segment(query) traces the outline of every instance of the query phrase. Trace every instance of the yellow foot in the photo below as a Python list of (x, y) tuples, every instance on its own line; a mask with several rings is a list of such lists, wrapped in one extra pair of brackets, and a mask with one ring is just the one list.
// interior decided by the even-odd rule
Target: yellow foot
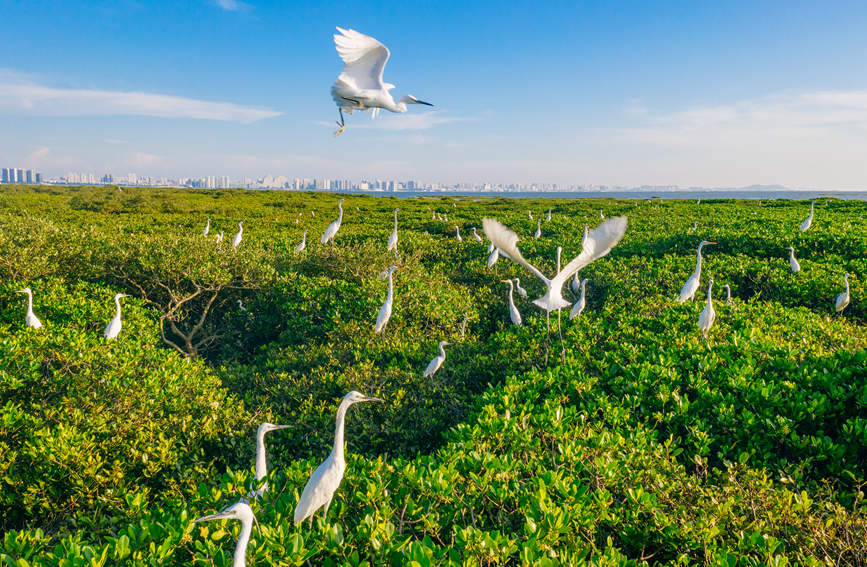
[(345, 129), (345, 125), (339, 125), (339, 127), (334, 133), (334, 137), (336, 137), (343, 133)]

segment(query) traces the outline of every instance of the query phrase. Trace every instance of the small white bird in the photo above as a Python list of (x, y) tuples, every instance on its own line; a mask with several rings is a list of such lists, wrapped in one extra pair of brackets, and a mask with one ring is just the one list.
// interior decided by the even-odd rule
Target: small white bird
[(242, 301), (243, 300), (239, 299), (237, 301), (236, 299), (239, 310), (239, 311), (246, 312), (247, 310), (244, 306)]
[(553, 210), (549, 209), (546, 216), (545, 220), (546, 222), (550, 222), (552, 219), (552, 211)]
[(798, 273), (801, 268), (799, 263), (795, 257), (794, 252), (794, 247), (791, 246), (787, 248), (790, 252), (790, 256), (789, 260), (790, 268), (793, 273)]
[(379, 311), (375, 325), (374, 334), (384, 331), (392, 313), (393, 297), (393, 273), (397, 268), (397, 266), (392, 266), (387, 270), (388, 286), (386, 300)]
[(814, 205), (816, 201), (811, 202), (810, 212), (809, 216), (803, 221), (799, 227), (801, 232), (807, 231), (811, 227), (814, 216)]
[(28, 304), (25, 319), (25, 323), (28, 328), (37, 329), (41, 328), (43, 326), (41, 322), (33, 312), (33, 298), (31, 289), (28, 287), (16, 291), (16, 293), (22, 293), (28, 295)]
[(513, 280), (502, 280), (503, 283), (509, 283), (508, 306), (508, 310), (510, 318), (513, 324), (517, 326), (521, 326), (522, 320), (520, 313), (516, 307), (514, 303), (513, 296)]
[(462, 238), (460, 234), (459, 228), (456, 224), (455, 226), (456, 232), (456, 239), (458, 242), (462, 242)]
[(697, 221), (694, 221), (692, 228), (691, 227), (690, 232), (695, 232), (697, 229)]
[(203, 237), (205, 237), (209, 234), (210, 226), (210, 220), (212, 219), (207, 219), (206, 226), (204, 229), (203, 233)]
[(126, 294), (119, 293), (114, 296), (114, 301), (116, 305), (116, 313), (106, 327), (104, 333), (104, 337), (109, 340), (113, 340), (116, 339), (120, 332), (122, 327), (120, 298), (130, 297)]
[(700, 284), (702, 258), (701, 251), (703, 246), (717, 244), (714, 242), (702, 240), (697, 249), (697, 260), (696, 267), (692, 275), (690, 276), (680, 292), (677, 302), (679, 303), (683, 303), (688, 300), (692, 300)]
[(515, 283), (515, 287), (516, 289), (523, 299), (526, 299), (528, 295), (526, 289), (523, 288), (520, 283), (520, 279), (518, 277), (514, 278)]
[[(265, 434), (269, 432), (288, 428), (290, 425), (275, 425), (264, 421), (257, 429), (256, 442), (256, 453), (255, 470), (256, 480), (260, 482), (266, 477), (268, 473), (267, 469), (266, 450), (264, 440)], [(266, 480), (253, 494), (257, 498), (262, 496), (268, 490), (268, 484)]]
[(398, 232), (398, 221), (397, 214), (399, 210), (397, 207), (394, 211), (394, 227), (392, 232), (387, 243), (387, 251), (392, 251), (393, 249), (397, 257)]
[(345, 471), (344, 442), (344, 430), (346, 413), (350, 406), (356, 403), (374, 401), (383, 403), (383, 399), (365, 396), (356, 391), (351, 391), (343, 397), (337, 412), (334, 443), (331, 453), (320, 466), (316, 468), (304, 488), (298, 503), (294, 511), (294, 524), (297, 525), (309, 517), (312, 525), (312, 516), (319, 508), (324, 506), (323, 518), (325, 518), (334, 494), (341, 483)]
[(726, 303), (727, 305), (731, 305), (733, 304), (732, 300), (731, 291), (729, 284), (725, 284), (724, 287), (726, 290)]
[(302, 237), (302, 241), (296, 246), (294, 250), (294, 254), (298, 254), (306, 249), (306, 235), (308, 231), (306, 229), (303, 233)]
[(494, 251), (495, 247), (492, 241), (489, 245), (487, 252), (489, 254), (490, 254)]
[(845, 287), (845, 291), (838, 296), (835, 301), (835, 309), (836, 313), (840, 313), (849, 305), (850, 301), (850, 288), (848, 278), (850, 277), (854, 278), (855, 276), (851, 274), (848, 273), (844, 274)]
[(233, 559), (233, 567), (246, 567), (246, 551), (252, 530), (252, 526), (254, 522), (258, 525), (258, 522), (252, 510), (245, 500), (241, 499), (236, 503), (222, 512), (196, 519), (195, 523), (215, 520), (228, 519), (235, 519), (241, 521), (242, 527), (236, 546)]
[(602, 210), (600, 208), (600, 218), (604, 220), (605, 218), (605, 217)]
[(714, 282), (713, 278), (709, 282), (707, 296), (707, 302), (703, 310), (701, 311), (699, 319), (698, 327), (704, 338), (707, 338), (710, 329), (714, 323), (716, 316), (712, 301), (712, 289)]
[(433, 358), (428, 365), (423, 374), (423, 377), (427, 377), (432, 375), (437, 372), (444, 362), (446, 357), (444, 346), (449, 346), (452, 344), (445, 341), (440, 341), (438, 346), (440, 354)]
[(215, 243), (218, 244), (219, 244), (222, 242), (223, 238), (223, 231), (220, 232), (220, 233), (216, 235), (215, 239)]
[(495, 265), (499, 258), (499, 249), (495, 247), (488, 257), (487, 262), (487, 267), (490, 268)]
[(344, 212), (341, 204), (346, 200), (341, 198), (338, 202), (339, 215), (338, 218), (329, 225), (324, 232), (321, 238), (321, 243), (326, 244), (330, 242), (333, 245), (335, 237), (342, 223), (343, 215)]
[(570, 313), (570, 320), (578, 316), (582, 313), (586, 306), (586, 285), (589, 279), (585, 278), (581, 281), (580, 288), (580, 298), (573, 306)]
[(242, 239), (243, 229), (242, 222), (239, 222), (238, 225), (239, 229), (237, 233), (234, 237), (232, 243), (232, 248), (237, 248), (241, 243)]
[(539, 239), (542, 235), (541, 228), (541, 218), (537, 223), (537, 228), (535, 232), (534, 237), (535, 239)]
[(533, 215), (532, 217), (532, 213), (529, 209), (528, 211), (528, 214), (529, 220), (534, 220)]
[(478, 235), (476, 228), (477, 227), (472, 227), (473, 236), (477, 242), (482, 242), (482, 239), (480, 235)]

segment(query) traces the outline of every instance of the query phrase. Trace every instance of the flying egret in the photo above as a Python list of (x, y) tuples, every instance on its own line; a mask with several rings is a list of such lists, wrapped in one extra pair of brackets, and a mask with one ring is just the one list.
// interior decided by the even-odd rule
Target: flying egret
[(445, 341), (440, 341), (438, 346), (440, 354), (433, 358), (428, 365), (423, 374), (423, 378), (430, 376), (437, 372), (444, 362), (446, 357), (444, 346), (449, 346), (452, 344)]
[(549, 209), (546, 216), (545, 220), (546, 222), (550, 222), (552, 219), (552, 211), (553, 210)]
[(793, 273), (798, 273), (801, 269), (799, 263), (795, 257), (794, 252), (794, 247), (791, 246), (787, 248), (790, 252), (790, 256), (789, 260), (790, 268)]
[(398, 208), (395, 208), (394, 213), (394, 228), (392, 233), (389, 238), (387, 245), (387, 252), (394, 250), (396, 257), (397, 255), (398, 233), (398, 223), (397, 214), (399, 210)]
[(303, 251), (306, 247), (306, 235), (308, 231), (306, 229), (303, 233), (302, 237), (302, 241), (298, 244), (294, 250), (294, 254), (298, 254)]
[(378, 398), (365, 396), (356, 391), (351, 391), (343, 397), (337, 412), (334, 443), (331, 453), (325, 460), (313, 473), (304, 488), (298, 503), (294, 511), (294, 524), (297, 525), (309, 517), (312, 525), (312, 516), (319, 508), (324, 506), (323, 518), (327, 517), (327, 512), (334, 494), (341, 483), (345, 471), (344, 444), (344, 431), (346, 412), (352, 404), (371, 401), (384, 402)]
[(246, 567), (246, 551), (252, 530), (252, 526), (254, 522), (258, 525), (258, 522), (253, 512), (245, 500), (241, 499), (238, 502), (221, 512), (196, 519), (195, 523), (215, 520), (228, 519), (236, 519), (241, 521), (242, 527), (241, 532), (238, 538), (234, 554), (233, 563), (233, 567)]
[(701, 251), (703, 246), (717, 244), (714, 242), (702, 240), (697, 249), (697, 261), (695, 269), (692, 275), (690, 276), (680, 292), (677, 302), (679, 303), (683, 303), (688, 300), (692, 300), (700, 284), (702, 258)]
[(541, 228), (541, 218), (537, 223), (537, 228), (535, 232), (534, 237), (535, 239), (539, 239), (542, 235)]
[(206, 227), (204, 229), (203, 233), (203, 237), (205, 237), (209, 234), (210, 226), (210, 220), (212, 220), (208, 218), (206, 223)]
[(473, 236), (477, 242), (482, 242), (482, 239), (480, 235), (478, 235), (476, 228), (477, 227), (472, 227)]
[(397, 268), (397, 266), (392, 266), (387, 270), (388, 284), (387, 295), (386, 300), (379, 311), (375, 325), (374, 334), (384, 331), (392, 313), (393, 297), (393, 273)]
[(25, 323), (28, 328), (37, 329), (41, 328), (43, 326), (40, 320), (35, 315), (33, 311), (33, 297), (31, 289), (28, 287), (16, 291), (16, 293), (22, 293), (28, 295), (28, 302), (27, 311), (25, 317)]
[(487, 260), (487, 267), (490, 268), (495, 265), (499, 258), (499, 252), (500, 252), (498, 248), (494, 247), (493, 251), (490, 254)]
[(324, 232), (321, 238), (321, 243), (326, 245), (330, 241), (332, 245), (335, 237), (342, 223), (343, 217), (343, 210), (342, 203), (346, 200), (342, 198), (338, 201), (339, 217), (329, 225)]
[(247, 310), (243, 304), (242, 300), (240, 299), (237, 300), (237, 306), (238, 304), (239, 311), (246, 312)]
[(242, 239), (243, 229), (242, 222), (239, 222), (238, 225), (239, 229), (237, 233), (234, 237), (232, 243), (232, 248), (237, 248), (241, 243)]
[(844, 275), (845, 287), (845, 291), (838, 296), (835, 301), (835, 312), (840, 313), (850, 304), (850, 290), (848, 278), (850, 277), (854, 278), (855, 276), (851, 274), (847, 273)]
[(521, 326), (522, 320), (520, 313), (516, 307), (514, 303), (513, 296), (513, 288), (514, 282), (510, 279), (506, 280), (502, 280), (502, 283), (509, 283), (508, 306), (508, 310), (510, 318), (513, 324), (517, 326)]
[(462, 242), (462, 238), (460, 234), (459, 228), (456, 224), (455, 226), (456, 232), (456, 239), (458, 242)]
[(731, 291), (729, 284), (725, 284), (724, 287), (726, 290), (726, 303), (727, 305), (731, 305), (733, 304), (732, 300)]
[(339, 55), (345, 64), (343, 69), (331, 89), (331, 95), (339, 109), (340, 119), (335, 136), (341, 134), (345, 128), (343, 110), (350, 114), (357, 110), (361, 111), (371, 109), (371, 118), (376, 117), (382, 108), (397, 113), (407, 112), (407, 104), (434, 105), (420, 100), (412, 95), (402, 96), (396, 104), (389, 91), (395, 86), (382, 81), (383, 70), (390, 56), (388, 48), (375, 39), (351, 29), (347, 30), (337, 27), (340, 34), (334, 34), (335, 45)]
[(111, 340), (116, 339), (120, 332), (122, 327), (120, 298), (130, 297), (126, 294), (119, 293), (114, 296), (114, 301), (116, 305), (116, 313), (115, 315), (108, 324), (104, 332), (104, 338)]
[(578, 301), (574, 304), (570, 312), (570, 320), (578, 316), (582, 313), (586, 306), (586, 285), (589, 279), (585, 278), (580, 282), (580, 297)]
[[(256, 437), (256, 453), (255, 470), (256, 480), (260, 482), (268, 475), (267, 469), (266, 450), (264, 441), (266, 433), (291, 427), (288, 425), (275, 425), (271, 423), (265, 422), (258, 427)], [(268, 489), (268, 484), (266, 480), (253, 494), (257, 498), (262, 496)]]
[(517, 276), (515, 279), (514, 277), (515, 284), (515, 288), (524, 300), (525, 299), (526, 299), (528, 294), (527, 293), (526, 289), (523, 288), (520, 283), (520, 280)]
[(713, 278), (709, 282), (707, 294), (707, 302), (700, 314), (699, 319), (698, 327), (704, 338), (707, 338), (710, 329), (714, 323), (716, 316), (712, 301), (712, 289), (714, 282)]
[(816, 201), (815, 200), (811, 202), (810, 215), (801, 223), (800, 227), (800, 231), (807, 231), (811, 226), (813, 220), (814, 214), (814, 205)]

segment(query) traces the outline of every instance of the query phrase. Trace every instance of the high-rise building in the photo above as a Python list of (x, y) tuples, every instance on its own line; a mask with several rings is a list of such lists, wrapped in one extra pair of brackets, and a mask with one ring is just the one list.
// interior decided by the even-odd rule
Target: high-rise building
[(36, 184), (40, 184), (43, 182), (43, 178), (41, 173), (37, 172), (35, 174), (35, 182)]
[(5, 183), (11, 183), (10, 169), (8, 168), (3, 168), (2, 171), (2, 177), (0, 177), (0, 182)]

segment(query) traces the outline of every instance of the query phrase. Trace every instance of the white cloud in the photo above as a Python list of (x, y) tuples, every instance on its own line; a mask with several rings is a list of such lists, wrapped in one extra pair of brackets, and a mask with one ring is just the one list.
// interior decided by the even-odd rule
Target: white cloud
[[(417, 131), (426, 130), (444, 124), (456, 122), (469, 121), (470, 119), (445, 115), (441, 112), (435, 111), (416, 113), (411, 112), (395, 114), (384, 111), (378, 118), (369, 119), (369, 111), (354, 115), (355, 119), (346, 115), (347, 129), (354, 128), (393, 131)], [(317, 122), (332, 127), (334, 123)]]

